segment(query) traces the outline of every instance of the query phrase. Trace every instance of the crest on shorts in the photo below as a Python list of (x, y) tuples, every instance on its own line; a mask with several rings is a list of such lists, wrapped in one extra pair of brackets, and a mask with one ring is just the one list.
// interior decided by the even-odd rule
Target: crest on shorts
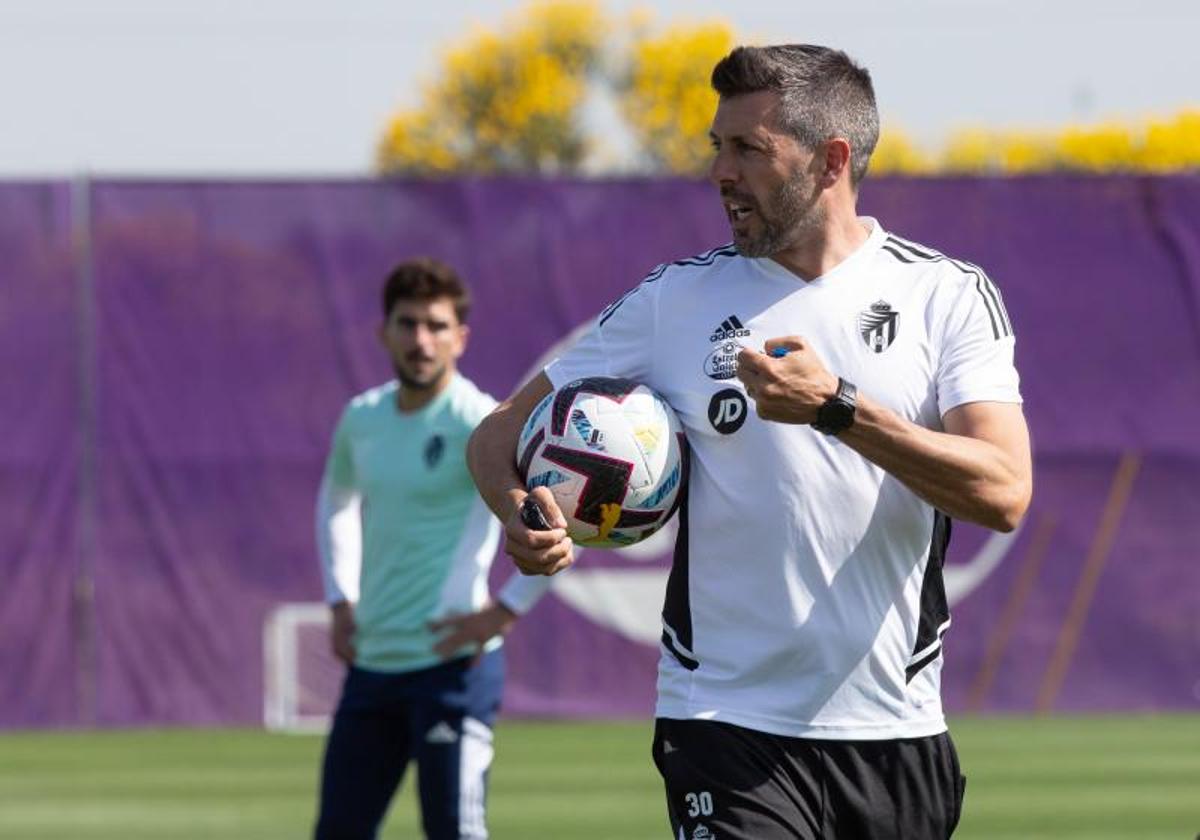
[(869, 349), (875, 353), (881, 353), (891, 346), (898, 334), (898, 312), (892, 309), (891, 304), (879, 299), (866, 310), (860, 313), (858, 317), (858, 325), (861, 336)]

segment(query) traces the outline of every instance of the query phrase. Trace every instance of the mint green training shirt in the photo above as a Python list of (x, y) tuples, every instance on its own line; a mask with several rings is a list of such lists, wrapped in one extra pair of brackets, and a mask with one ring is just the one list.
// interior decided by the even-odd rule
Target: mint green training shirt
[[(488, 599), (487, 575), (498, 543), (499, 525), (478, 495), (465, 463), (465, 445), (474, 428), (497, 405), (495, 400), (457, 373), (448, 387), (418, 412), (401, 413), (397, 406), (398, 383), (393, 381), (353, 397), (338, 422), (322, 485), (322, 498), (333, 514), (351, 500), (361, 500), (361, 568), (356, 609), (356, 666), (372, 670), (398, 672), (428, 667), (442, 660), (431, 650), (436, 638), (426, 626), (433, 619), (480, 609)], [(327, 571), (354, 560), (341, 556), (355, 549), (353, 534), (343, 534), (331, 516), (318, 515), (319, 531), (323, 520), (329, 528), (330, 545), (321, 544)], [(499, 639), (492, 639), (487, 649), (499, 646)]]

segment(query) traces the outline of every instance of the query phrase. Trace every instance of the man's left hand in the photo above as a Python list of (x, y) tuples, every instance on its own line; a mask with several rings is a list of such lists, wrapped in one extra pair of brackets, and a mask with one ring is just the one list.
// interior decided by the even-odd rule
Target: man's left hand
[(764, 353), (744, 348), (738, 355), (737, 377), (746, 386), (747, 394), (754, 401), (758, 415), (765, 420), (795, 424), (811, 424), (816, 420), (818, 408), (837, 392), (838, 378), (827, 370), (823, 362), (808, 342), (800, 336), (788, 336), (769, 340), (764, 344)]
[(477, 649), (475, 654), (476, 658), (482, 653), (483, 647), (493, 637), (506, 634), (515, 622), (518, 616), (499, 602), (492, 602), (476, 612), (459, 615), (452, 615), (429, 623), (429, 628), (436, 633), (444, 632), (445, 634), (434, 647), (434, 652), (443, 658), (449, 658), (467, 646), (475, 645)]

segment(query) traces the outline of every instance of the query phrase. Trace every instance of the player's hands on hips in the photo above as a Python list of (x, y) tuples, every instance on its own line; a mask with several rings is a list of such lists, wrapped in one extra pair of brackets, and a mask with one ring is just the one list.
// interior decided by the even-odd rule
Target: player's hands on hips
[(452, 615), (430, 622), (429, 627), (432, 632), (446, 634), (434, 645), (434, 652), (443, 658), (447, 658), (469, 646), (474, 646), (476, 658), (480, 655), (485, 644), (494, 637), (506, 634), (519, 616), (500, 603), (493, 601), (478, 611), (466, 614)]
[(744, 348), (738, 355), (737, 377), (745, 384), (748, 397), (754, 400), (758, 415), (763, 419), (782, 423), (809, 424), (816, 420), (818, 410), (825, 401), (836, 394), (839, 379), (828, 371), (823, 362), (808, 342), (798, 335), (769, 339), (764, 345), (764, 353)]
[(528, 575), (553, 575), (573, 564), (573, 542), (566, 534), (566, 522), (551, 492), (546, 487), (538, 487), (529, 493), (542, 512), (551, 530), (532, 530), (522, 521), (519, 504), (515, 507), (505, 524), (505, 552), (510, 556), (521, 573)]
[(331, 647), (334, 655), (348, 665), (352, 665), (355, 661), (356, 653), (353, 643), (353, 639), (356, 628), (353, 605), (346, 601), (342, 601), (332, 605), (331, 632)]

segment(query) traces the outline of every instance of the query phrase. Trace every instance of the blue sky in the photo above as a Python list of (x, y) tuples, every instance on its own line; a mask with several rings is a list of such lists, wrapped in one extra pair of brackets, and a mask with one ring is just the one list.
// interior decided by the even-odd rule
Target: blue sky
[[(403, 0), (204, 0), (0, 0), (0, 95), (5, 118), (0, 138), (0, 177), (60, 176), (81, 172), (128, 175), (351, 175), (368, 173), (375, 141), (390, 111), (416, 100), (416, 84), (434, 72), (439, 48), (465, 31), (472, 21), (495, 25), (520, 0), (442, 0), (432, 3)], [(747, 40), (806, 41), (839, 46), (870, 67), (885, 119), (930, 144), (958, 125), (1040, 127), (1072, 121), (1164, 115), (1200, 102), (1200, 1), (1148, 0), (1135, 4), (1113, 0), (864, 0), (844, 4), (755, 0), (732, 2), (657, 0), (639, 3), (608, 0), (606, 7), (617, 14), (637, 6), (653, 10), (659, 19), (723, 17)], [(602, 100), (592, 108), (591, 119), (606, 131), (615, 125)]]

